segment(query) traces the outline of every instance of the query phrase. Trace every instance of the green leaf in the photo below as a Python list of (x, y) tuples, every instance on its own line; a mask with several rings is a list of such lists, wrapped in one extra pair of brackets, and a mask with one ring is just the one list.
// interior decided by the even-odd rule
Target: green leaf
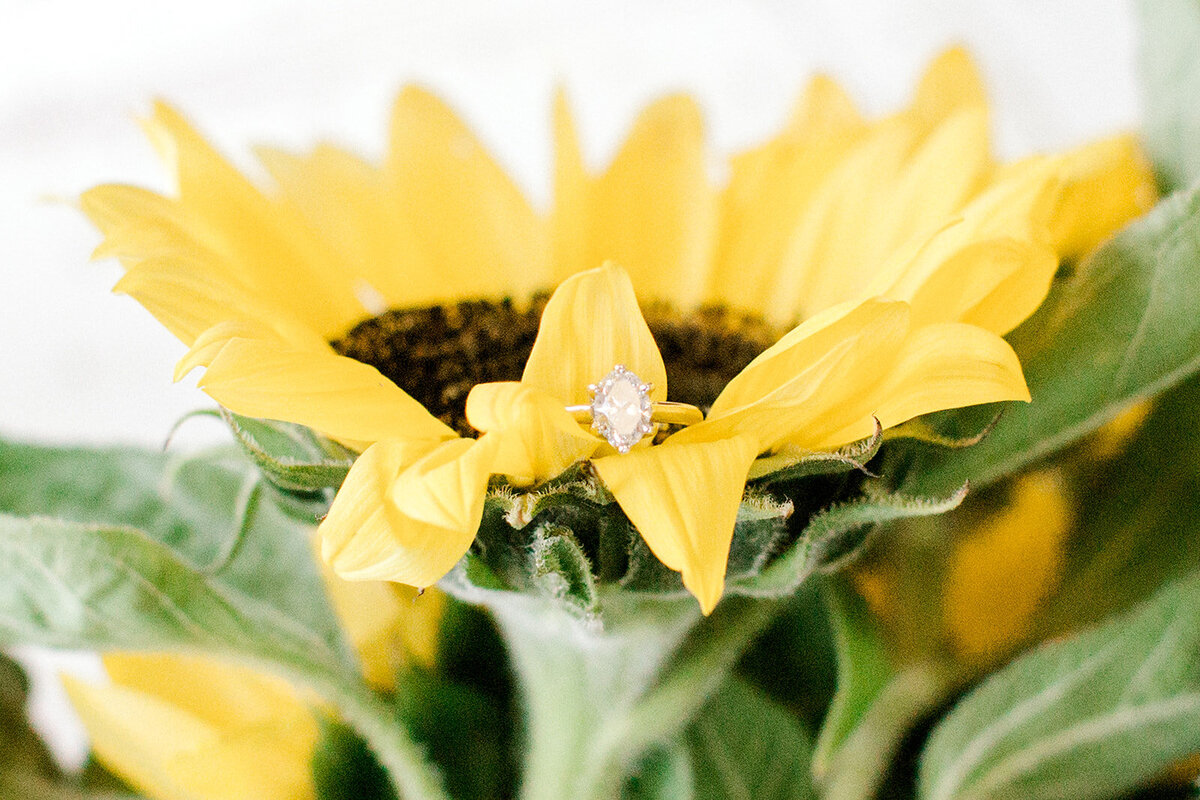
[(1200, 369), (1200, 314), (1196, 314), (1196, 298), (1200, 296), (1200, 189), (1168, 198), (1089, 257), (1072, 276), (1059, 282), (1038, 312), (1009, 337), (1022, 362), (1033, 400), (1030, 404), (1011, 404), (988, 437), (976, 446), (955, 450), (924, 448), (915, 453), (906, 488), (919, 494), (939, 494), (970, 480), (975, 487), (985, 485), (1014, 472), (1093, 431), (1136, 400), (1154, 395)]
[(822, 726), (813, 763), (813, 773), (825, 800), (859, 800), (876, 796), (904, 740), (916, 723), (940, 703), (956, 684), (957, 677), (952, 668), (928, 660), (893, 666), (888, 647), (862, 600), (842, 578), (828, 580), (826, 597), (836, 633), (838, 652), (838, 685), (835, 699)]
[(1186, 581), (1168, 586), (1135, 612), (1076, 637), (1045, 645), (1009, 665), (966, 696), (932, 732), (922, 759), (918, 783), (922, 800), (986, 800), (1002, 798), (1090, 800), (1118, 796), (1157, 774), (1174, 761), (1200, 749), (1200, 578), (1199, 574)]
[(686, 732), (685, 737), (690, 749), (696, 800), (805, 800), (816, 797), (810, 776), (811, 743), (799, 720), (745, 682), (729, 681), (715, 694)]
[(1145, 142), (1163, 186), (1168, 189), (1187, 187), (1200, 179), (1200, 106), (1195, 102), (1200, 92), (1200, 3), (1195, 0), (1141, 0), (1137, 4), (1141, 26), (1140, 56)]
[(31, 642), (60, 647), (98, 649), (197, 648), (276, 663), (295, 671), (356, 674), (357, 666), (325, 597), (308, 530), (298, 525), (264, 495), (259, 477), (243, 460), (224, 451), (198, 457), (180, 457), (123, 449), (89, 450), (0, 444), (0, 513), (0, 577), (0, 641)]
[(261, 469), (264, 476), (276, 486), (286, 491), (305, 493), (312, 493), (340, 487), (355, 459), (354, 452), (304, 426), (280, 421), (249, 418), (221, 409), (221, 415), (231, 429), (240, 445)]
[(444, 775), (449, 793), (458, 800), (491, 800), (511, 793), (511, 786), (504, 785), (507, 775), (503, 737), (497, 731), (502, 713), (491, 698), (476, 689), (421, 669), (411, 669), (401, 675), (396, 688), (397, 712), (414, 738), (425, 747)]
[(644, 757), (630, 775), (622, 792), (621, 800), (694, 800), (695, 794), (692, 762), (688, 750), (678, 742), (667, 746), (657, 748)]

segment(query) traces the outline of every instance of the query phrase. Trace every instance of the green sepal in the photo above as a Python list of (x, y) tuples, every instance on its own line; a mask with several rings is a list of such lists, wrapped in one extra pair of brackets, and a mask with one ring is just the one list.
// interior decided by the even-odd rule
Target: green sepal
[(574, 607), (583, 615), (591, 614), (595, 609), (597, 601), (596, 583), (589, 560), (569, 529), (553, 524), (537, 527), (529, 544), (532, 560), (534, 582), (541, 588), (542, 592)]
[(991, 403), (972, 407), (968, 410), (956, 409), (951, 412), (936, 412), (918, 417), (886, 431), (883, 436), (885, 442), (910, 440), (949, 449), (960, 449), (977, 445), (988, 436), (1002, 417), (1007, 405), (1003, 403)]
[(884, 434), (880, 421), (876, 418), (873, 436), (829, 452), (816, 452), (785, 447), (778, 452), (758, 459), (752, 465), (748, 478), (757, 485), (768, 486), (811, 476), (839, 474), (856, 470), (871, 475), (870, 471), (865, 466), (878, 452), (884, 440)]
[(356, 457), (354, 451), (303, 426), (281, 421), (257, 419), (239, 415), (222, 408), (220, 414), (232, 431), (237, 442), (256, 464), (268, 481), (284, 491), (310, 494), (340, 487)]
[(880, 524), (901, 519), (941, 514), (958, 507), (966, 496), (967, 486), (960, 487), (956, 492), (941, 498), (914, 497), (899, 493), (888, 493), (879, 484), (867, 482), (860, 496), (828, 507), (810, 516), (797, 540), (756, 575), (728, 582), (726, 592), (759, 597), (778, 597), (790, 595), (815, 571), (833, 572), (846, 564), (863, 545), (872, 531)]

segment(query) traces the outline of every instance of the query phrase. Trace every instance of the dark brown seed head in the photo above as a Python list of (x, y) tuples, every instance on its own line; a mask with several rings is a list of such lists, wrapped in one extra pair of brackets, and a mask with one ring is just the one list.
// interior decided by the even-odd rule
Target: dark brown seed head
[[(373, 366), (424, 405), (429, 411), (463, 435), (475, 435), (465, 418), (465, 400), (472, 386), (484, 382), (519, 380), (537, 334), (538, 326), (548, 295), (540, 294), (524, 306), (507, 299), (462, 301), (453, 305), (391, 310), (358, 324), (332, 345), (338, 353)], [(725, 385), (753, 359), (776, 340), (780, 332), (756, 317), (718, 307), (706, 307), (684, 314), (661, 304), (646, 308), (645, 317), (662, 354), (666, 366), (670, 399), (707, 409)]]

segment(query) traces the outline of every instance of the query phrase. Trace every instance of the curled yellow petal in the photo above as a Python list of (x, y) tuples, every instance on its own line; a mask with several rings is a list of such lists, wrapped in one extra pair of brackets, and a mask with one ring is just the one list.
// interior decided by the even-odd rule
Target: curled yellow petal
[(592, 455), (600, 445), (600, 441), (581, 426), (565, 408), (561, 400), (535, 387), (516, 382), (500, 382), (476, 385), (467, 397), (466, 414), (471, 425), (495, 438), (499, 444), (492, 472), (508, 476), (515, 485), (526, 485), (543, 481), (559, 474), (569, 466)]
[(863, 290), (866, 296), (881, 296), (913, 303), (916, 323), (966, 321), (967, 317), (1002, 335), (1031, 314), (1045, 297), (1058, 262), (1050, 245), (1047, 224), (1063, 181), (1061, 162), (1051, 159), (1033, 158), (1006, 168), (1004, 173), (941, 228), (910, 239), (890, 255)]
[(497, 441), (486, 435), (478, 439), (452, 439), (443, 443), (400, 473), (392, 488), (392, 499), (403, 514), (414, 520), (473, 536), (479, 525), (488, 476), (492, 473)]
[(719, 441), (677, 445), (666, 444), (599, 459), (593, 462), (600, 476), (654, 554), (669, 568), (682, 572), (684, 586), (698, 599), (703, 613), (710, 614), (723, 593), (725, 571), (736, 518), (749, 468), (758, 452), (758, 444), (749, 437), (740, 436)]
[(666, 370), (650, 330), (641, 314), (629, 275), (620, 266), (607, 265), (576, 274), (564, 281), (553, 294), (544, 310), (538, 334), (520, 382), (537, 388), (569, 405), (589, 403), (588, 386), (603, 378), (617, 365), (623, 365), (652, 386), (651, 396), (659, 402), (667, 397)]
[(468, 550), (481, 521), (487, 482), (497, 444), (486, 436), (478, 440), (456, 439), (430, 446), (409, 442), (385, 441), (374, 444), (357, 459), (318, 530), (322, 538), (322, 557), (339, 576), (348, 580), (390, 580), (421, 588), (431, 586), (448, 572)]

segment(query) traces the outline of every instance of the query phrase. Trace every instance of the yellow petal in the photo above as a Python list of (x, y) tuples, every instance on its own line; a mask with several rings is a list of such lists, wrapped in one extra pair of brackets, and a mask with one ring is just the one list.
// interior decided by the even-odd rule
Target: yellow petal
[(759, 449), (754, 439), (741, 436), (720, 441), (677, 445), (665, 444), (596, 460), (594, 464), (600, 476), (654, 554), (668, 567), (681, 572), (684, 586), (697, 598), (704, 614), (711, 612), (722, 595), (729, 549), (748, 471)]
[(586, 170), (571, 109), (565, 91), (560, 88), (555, 97), (553, 113), (554, 145), (554, 198), (550, 217), (551, 259), (552, 276), (556, 285), (574, 273), (594, 267), (598, 262), (592, 261), (587, 241), (590, 209), (590, 194), (593, 181)]
[(309, 716), (307, 709), (298, 699), (295, 690), (284, 680), (237, 665), (208, 658), (177, 654), (111, 653), (104, 656), (104, 667), (114, 683), (139, 692), (185, 712), (217, 729), (225, 729), (255, 725), (274, 719), (300, 720)]
[[(739, 408), (774, 397), (781, 403), (793, 402), (824, 390), (813, 369), (828, 363), (833, 355), (845, 352), (864, 354), (868, 359), (856, 370), (848, 364), (837, 370), (836, 380), (862, 380), (876, 373), (885, 363), (884, 359), (897, 348), (908, 330), (909, 310), (905, 303), (871, 300), (860, 304), (843, 304), (811, 318), (781, 338), (777, 343), (761, 354), (729, 382), (711, 408), (709, 418), (716, 421)], [(828, 367), (818, 372), (823, 375), (832, 373)]]
[(563, 401), (535, 387), (516, 382), (499, 382), (476, 385), (467, 397), (466, 412), (468, 422), (477, 429), (488, 433), (498, 440), (498, 448), (493, 467), (493, 473), (507, 475), (514, 484), (525, 485), (541, 482), (557, 475), (571, 465), (592, 455), (600, 445), (599, 439), (584, 429), (565, 409)]
[(178, 753), (166, 765), (167, 773), (197, 796), (209, 800), (308, 800), (317, 797), (311, 763), (319, 737), (317, 721), (310, 715), (300, 724), (276, 720), (251, 728), (226, 732), (214, 742)]
[[(685, 429), (671, 438), (683, 441), (709, 441), (738, 434), (756, 438), (762, 452), (788, 445), (809, 450), (818, 449), (832, 431), (853, 424), (873, 425), (872, 408), (876, 396), (874, 390), (888, 366), (893, 363), (907, 333), (907, 310), (904, 304), (871, 302), (848, 313), (834, 308), (836, 319), (805, 337), (798, 339), (757, 365), (756, 388), (752, 394), (747, 386), (738, 387), (740, 405), (716, 408), (705, 422)], [(824, 323), (820, 315), (809, 322)], [(827, 347), (813, 346), (825, 342)]]
[(653, 387), (651, 395), (657, 402), (667, 398), (667, 380), (662, 358), (639, 308), (629, 275), (619, 267), (608, 265), (571, 276), (558, 287), (545, 308), (536, 340), (526, 365), (521, 382), (539, 389), (567, 405), (589, 403), (588, 386), (603, 378), (617, 365), (623, 365)]
[(757, 312), (767, 303), (786, 247), (800, 217), (824, 180), (860, 137), (865, 125), (842, 90), (827, 78), (814, 78), (788, 127), (781, 134), (761, 146), (732, 158), (730, 181), (720, 195), (719, 239), (707, 299)]
[(1052, 159), (1036, 158), (1006, 167), (1001, 178), (965, 206), (961, 213), (931, 235), (916, 236), (902, 245), (877, 270), (875, 277), (865, 288), (864, 294), (913, 302), (918, 324), (966, 320), (967, 316), (997, 333), (1004, 333), (1029, 316), (1044, 298), (1058, 263), (1049, 245), (1046, 225), (1062, 182), (1062, 163)]
[(445, 597), (434, 588), (420, 595), (412, 588), (380, 581), (348, 581), (338, 576), (329, 566), (322, 563), (322, 574), (327, 594), (350, 643), (358, 655), (366, 681), (377, 690), (388, 691), (394, 689), (399, 668), (413, 662), (432, 667), (436, 656), (438, 635), (445, 605)]
[[(548, 277), (544, 225), (518, 189), (470, 131), (440, 100), (422, 89), (407, 86), (398, 97), (392, 113), (390, 143), (385, 169), (402, 215), (416, 235), (433, 278), (454, 287), (469, 287), (484, 297), (513, 293), (521, 295), (545, 285)], [(418, 281), (428, 281), (430, 276), (419, 276)]]
[(430, 305), (453, 298), (459, 298), (487, 290), (486, 275), (438, 271), (422, 247), (415, 226), (426, 223), (402, 213), (400, 202), (382, 170), (349, 153), (324, 144), (307, 155), (299, 156), (268, 148), (258, 148), (256, 152), (281, 189), (283, 201), (295, 207), (337, 256), (338, 266), (360, 299), (363, 292), (374, 292), (386, 307)]
[(1071, 259), (1084, 255), (1129, 221), (1149, 210), (1158, 198), (1152, 167), (1132, 136), (1119, 136), (1093, 143), (1066, 154), (1064, 186), (1050, 223), (1051, 237), (1061, 257)]
[(967, 324), (944, 323), (913, 329), (891, 364), (881, 365), (879, 383), (851, 399), (837, 411), (845, 419), (858, 417), (841, 429), (823, 431), (815, 442), (805, 440), (804, 446), (821, 449), (842, 445), (872, 435), (876, 417), (885, 429), (917, 416), (935, 411), (992, 402), (1030, 399), (1018, 359), (1006, 341), (991, 332)]
[(1011, 505), (993, 515), (960, 542), (951, 556), (943, 601), (945, 617), (951, 641), (965, 656), (976, 659), (1002, 656), (1029, 634), (1031, 620), (1042, 602), (1056, 587), (1064, 561), (1063, 546), (1071, 524), (1071, 508), (1055, 475), (1043, 472), (1023, 477), (1015, 485)]
[[(469, 544), (479, 526), (487, 483), (496, 453), (496, 440), (486, 435), (478, 439), (452, 439), (443, 443), (400, 473), (392, 488), (392, 498), (401, 512), (415, 520), (470, 536)], [(458, 560), (456, 556), (447, 567), (446, 571)]]
[(156, 257), (142, 261), (131, 267), (112, 290), (133, 297), (184, 343), (191, 346), (203, 332), (229, 320), (241, 318), (272, 329), (286, 340), (298, 346), (323, 346), (325, 341), (311, 329), (277, 306), (235, 280), (216, 275), (203, 264), (195, 263), (187, 256), (168, 259)]
[(1049, 291), (1058, 263), (1057, 255), (1048, 245), (1011, 239), (993, 239), (967, 245), (944, 261), (924, 282), (910, 300), (913, 310), (913, 324), (917, 326), (952, 320), (962, 321), (1001, 334), (1007, 333), (1026, 319), (1041, 303)]
[(491, 459), (495, 453), (495, 442), (485, 436), (479, 440), (452, 440), (426, 450), (405, 442), (380, 442), (367, 449), (352, 468), (319, 530), (322, 537), (322, 557), (340, 576), (348, 580), (390, 580), (421, 588), (433, 585), (468, 551), (481, 520)]
[(354, 294), (348, 279), (332, 267), (328, 251), (301, 219), (272, 202), (217, 153), (177, 112), (162, 103), (156, 103), (152, 117), (145, 121), (147, 132), (175, 175), (180, 197), (179, 202), (190, 218), (192, 226), (213, 251), (223, 254), (237, 271), (237, 277), (290, 310), (326, 338), (336, 336), (363, 316), (363, 307)]
[(708, 177), (701, 114), (691, 98), (680, 95), (663, 98), (643, 111), (609, 169), (589, 186), (586, 239), (588, 247), (583, 265), (592, 266), (611, 260), (623, 265), (632, 274), (640, 296), (668, 300), (684, 308), (702, 301), (715, 240), (716, 192)]
[(385, 439), (442, 440), (452, 437), (453, 432), (430, 414), (418, 402), (370, 366), (335, 354), (328, 346), (296, 347), (263, 330), (248, 334), (246, 324), (230, 325), (215, 328), (198, 338), (192, 352), (183, 362), (185, 369), (202, 364), (208, 367), (199, 384), (210, 396), (235, 413), (253, 417), (282, 420), (305, 425), (348, 444), (358, 446)]
[(105, 239), (93, 253), (93, 258), (117, 257), (128, 266), (148, 258), (170, 259), (180, 257), (204, 261), (216, 272), (227, 272), (224, 256), (212, 249), (212, 242), (205, 241), (201, 224), (177, 201), (138, 187), (116, 184), (96, 186), (80, 196), (80, 208), (104, 235)]
[(391, 489), (401, 471), (434, 449), (435, 443), (391, 440), (378, 442), (367, 448), (356, 460), (338, 492), (329, 512), (319, 526), (322, 559), (341, 577), (347, 580), (389, 580), (392, 572), (392, 563), (402, 564), (406, 554), (398, 550), (392, 532), (402, 521), (390, 498)]
[(868, 222), (887, 215), (890, 191), (917, 141), (917, 131), (901, 119), (893, 119), (877, 125), (830, 173), (819, 188), (786, 247), (778, 276), (765, 312), (771, 321), (784, 325), (800, 316), (806, 317), (861, 293), (876, 263), (878, 246)]
[(97, 758), (104, 766), (139, 792), (157, 800), (209, 800), (194, 793), (166, 768), (178, 753), (216, 742), (217, 732), (213, 727), (178, 708), (136, 691), (118, 686), (95, 686), (64, 676), (64, 684), (73, 706), (87, 731)]
[(919, 84), (913, 104), (913, 111), (931, 125), (937, 124), (954, 112), (963, 108), (982, 108), (986, 106), (986, 95), (978, 70), (971, 57), (963, 47), (954, 47), (943, 52), (927, 68)]

